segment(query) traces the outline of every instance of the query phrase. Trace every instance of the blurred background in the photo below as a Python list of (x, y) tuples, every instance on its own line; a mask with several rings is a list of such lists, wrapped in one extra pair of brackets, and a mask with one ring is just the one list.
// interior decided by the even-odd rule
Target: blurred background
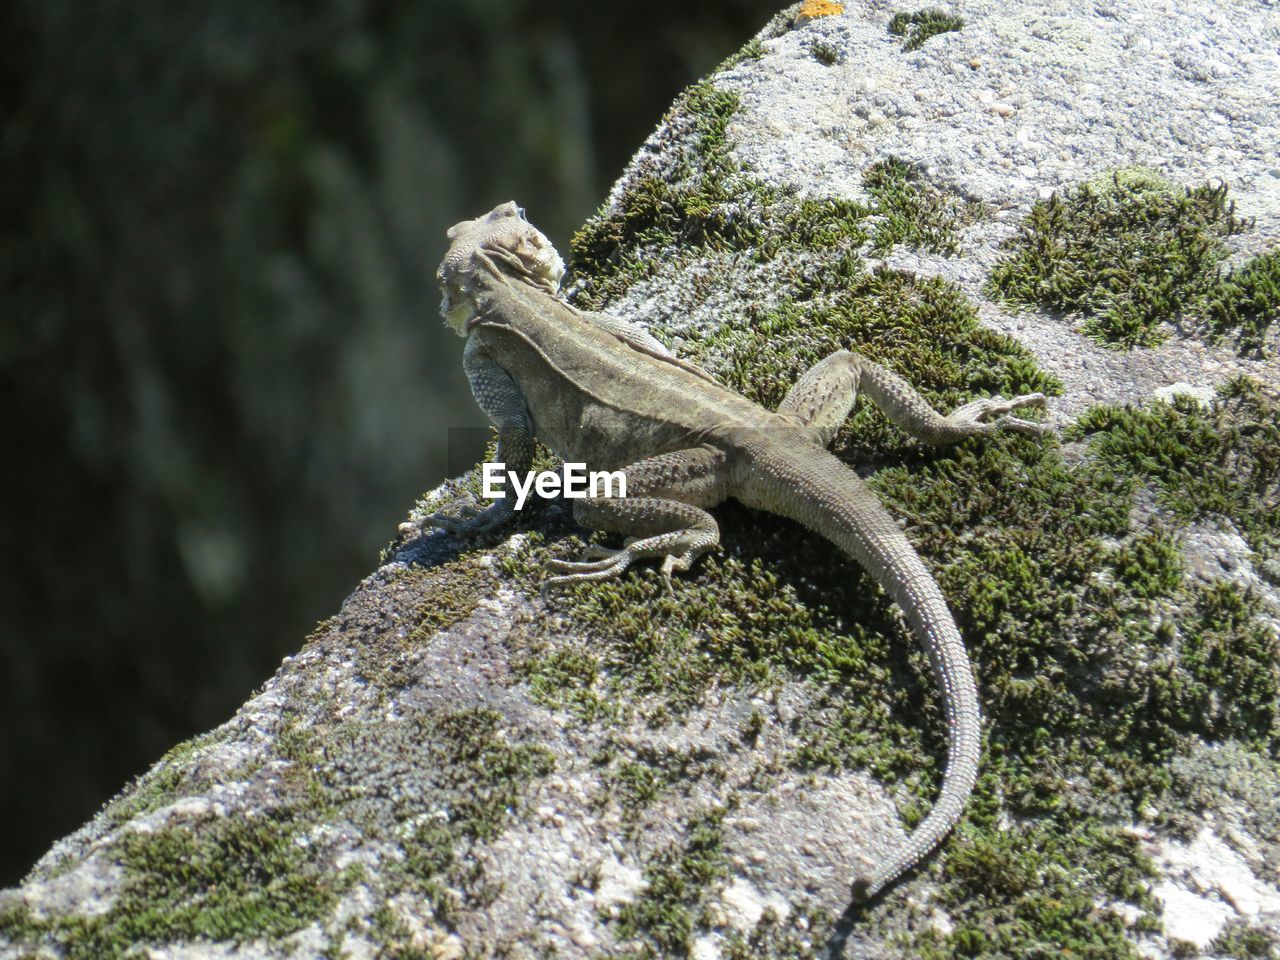
[(445, 477), (447, 428), (481, 424), (460, 371), (460, 341), (440, 323), (434, 276), (448, 226), (514, 197), (562, 250), (680, 89), (738, 48), (779, 8), (780, 0), (649, 0), (644, 4), (359, 0), (190, 2), (7, 0), (0, 9), (0, 550), (0, 887), (15, 883), (55, 838), (72, 830), (174, 743), (224, 721), (369, 571), (417, 495)]

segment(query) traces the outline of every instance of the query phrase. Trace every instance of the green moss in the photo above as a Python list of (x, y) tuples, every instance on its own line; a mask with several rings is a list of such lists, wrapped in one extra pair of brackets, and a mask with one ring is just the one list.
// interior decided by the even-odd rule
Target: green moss
[[(1096, 180), (1036, 203), (992, 272), (990, 285), (995, 294), (1012, 302), (1082, 315), (1085, 331), (1101, 342), (1125, 347), (1157, 345), (1166, 335), (1162, 326), (1187, 318), (1201, 323), (1208, 314), (1226, 325), (1231, 304), (1253, 303), (1244, 292), (1229, 293), (1217, 271), (1227, 252), (1222, 238), (1242, 230), (1245, 222), (1236, 217), (1225, 186), (1209, 184), (1180, 191), (1155, 176), (1119, 171), (1108, 180)], [(1238, 286), (1239, 291), (1265, 289), (1265, 281), (1251, 279)], [(1240, 320), (1254, 330), (1258, 321)], [(1256, 302), (1269, 305), (1264, 292)], [(1266, 269), (1250, 276), (1263, 277)]]
[[(484, 540), (466, 542), (467, 553), (455, 560), (430, 568), (406, 566), (390, 571), (375, 599), (366, 606), (350, 605), (340, 614), (320, 625), (307, 642), (315, 644), (337, 643), (351, 649), (343, 654), (352, 658), (356, 676), (375, 690), (384, 701), (414, 682), (422, 651), (434, 635), (470, 617), (482, 597), (489, 594), (496, 572), (482, 560)], [(386, 629), (387, 617), (394, 616), (402, 629)], [(520, 520), (524, 523), (536, 522), (530, 517)]]
[(1208, 296), (1205, 310), (1210, 328), (1218, 334), (1231, 333), (1237, 335), (1242, 350), (1261, 350), (1268, 330), (1280, 320), (1280, 249), (1250, 258), (1238, 268), (1221, 276)]
[[(1151, 868), (1121, 824), (1186, 815), (1188, 801), (1174, 792), (1171, 764), (1194, 738), (1236, 737), (1262, 751), (1275, 742), (1275, 652), (1256, 628), (1255, 602), (1233, 588), (1189, 584), (1175, 550), (1179, 523), (1192, 516), (1227, 514), (1261, 552), (1272, 542), (1276, 438), (1269, 400), (1240, 383), (1210, 412), (1182, 404), (1145, 411), (1106, 409), (1084, 417), (1072, 437), (1088, 441), (1086, 453), (1067, 462), (1053, 442), (1001, 435), (935, 452), (906, 439), (873, 410), (860, 409), (837, 440), (836, 450), (855, 463), (894, 461), (871, 481), (938, 577), (974, 658), (988, 724), (983, 775), (959, 832), (924, 870), (938, 886), (955, 929), (902, 942), (908, 956), (1131, 956), (1120, 903), (1137, 905), (1140, 927), (1156, 923), (1145, 887)], [(728, 505), (718, 509), (725, 549), (668, 588), (645, 570), (608, 583), (576, 585), (557, 596), (558, 625), (535, 624), (523, 672), (537, 698), (599, 725), (634, 711), (658, 726), (699, 705), (715, 687), (768, 688), (788, 679), (818, 693), (809, 709), (789, 726), (798, 746), (787, 761), (796, 769), (867, 769), (891, 784), (908, 823), (928, 808), (936, 793), (946, 735), (929, 667), (883, 594), (851, 562), (832, 562), (831, 547), (788, 523)], [(726, 129), (737, 100), (705, 84), (691, 90), (668, 119), (677, 184), (640, 179), (575, 238), (581, 305), (597, 309), (658, 268), (724, 254), (769, 268), (778, 301), (756, 307), (712, 335), (676, 326), (683, 352), (756, 400), (775, 405), (803, 369), (835, 349), (854, 347), (900, 371), (942, 409), (989, 393), (1053, 392), (1055, 385), (1014, 342), (979, 328), (972, 306), (953, 285), (891, 271), (866, 272), (858, 254), (869, 241), (943, 244), (948, 225), (914, 223), (929, 210), (919, 184), (887, 167), (880, 171), (881, 215), (896, 204), (907, 227), (883, 235), (862, 205), (806, 198), (760, 186), (728, 155)], [(641, 939), (650, 955), (681, 955), (705, 922), (706, 889), (722, 870), (718, 823), (713, 835), (664, 849), (647, 868), (645, 894), (618, 916), (618, 935)], [(1201, 217), (1182, 232), (1186, 258), (1238, 225), (1221, 195), (1172, 192), (1139, 171), (1090, 186), (1098, 210), (1151, 200), (1153, 231), (1169, 204)], [(613, 745), (596, 760), (628, 810), (640, 810), (671, 784), (666, 766)], [(503, 570), (533, 586), (542, 544), (530, 543), (504, 561)], [(421, 861), (436, 871), (455, 869), (459, 846), (446, 858), (442, 837), (428, 833)], [(1149, 523), (1131, 508), (1141, 484), (1161, 490), (1162, 515)], [(753, 933), (779, 950), (805, 950), (793, 927), (767, 926)], [(1067, 212), (1060, 197), (1058, 213), (1041, 212), (1060, 231)], [(550, 546), (558, 554), (578, 545), (566, 538)], [(767, 720), (763, 715), (743, 726), (748, 737)], [(886, 899), (871, 914), (897, 909)]]
[(726, 128), (739, 105), (738, 96), (704, 81), (686, 91), (663, 121), (674, 144), (666, 151), (670, 168), (658, 176), (640, 177), (631, 182), (612, 208), (601, 209), (572, 239), (576, 305), (596, 310), (622, 294), (632, 284), (701, 254), (745, 250), (764, 263), (789, 250), (855, 246), (868, 239), (864, 226), (867, 208), (851, 201), (800, 197), (796, 192), (768, 186), (745, 170), (730, 154)]
[[(1206, 587), (1183, 578), (1177, 525), (1192, 517), (1225, 513), (1261, 552), (1273, 542), (1277, 438), (1271, 402), (1247, 384), (1235, 384), (1210, 412), (1183, 403), (1145, 411), (1097, 410), (1070, 435), (1088, 442), (1086, 453), (1067, 462), (1053, 443), (999, 435), (944, 451), (922, 450), (869, 407), (855, 411), (833, 448), (852, 463), (890, 463), (871, 482), (936, 573), (975, 661), (988, 726), (983, 774), (962, 826), (940, 857), (925, 865), (956, 926), (950, 935), (922, 934), (901, 942), (905, 954), (944, 957), (1132, 956), (1124, 903), (1138, 908), (1138, 929), (1159, 924), (1146, 888), (1152, 869), (1123, 825), (1145, 817), (1172, 824), (1188, 816), (1190, 800), (1174, 792), (1171, 765), (1193, 739), (1237, 738), (1263, 752), (1274, 749), (1277, 657), (1257, 623), (1255, 601), (1231, 587)], [(702, 702), (711, 688), (802, 680), (818, 695), (789, 729), (797, 744), (788, 761), (798, 769), (865, 769), (892, 785), (907, 826), (929, 808), (938, 787), (946, 736), (929, 667), (880, 591), (850, 563), (832, 563), (829, 547), (784, 522), (729, 506), (719, 508), (724, 550), (667, 590), (645, 572), (564, 592), (559, 609), (592, 658), (569, 657), (542, 672), (550, 689), (581, 688), (661, 724)], [(867, 172), (877, 211), (757, 190), (721, 148), (732, 101), (712, 98), (700, 133), (685, 140), (714, 146), (684, 167), (701, 204), (670, 203), (660, 194), (628, 198), (588, 239), (612, 230), (613, 247), (586, 246), (586, 272), (607, 278), (591, 290), (596, 308), (626, 288), (619, 264), (669, 261), (661, 251), (694, 237), (689, 257), (729, 251), (773, 267), (777, 298), (710, 333), (678, 326), (682, 353), (765, 406), (775, 406), (803, 370), (834, 350), (851, 346), (898, 371), (943, 410), (979, 395), (1055, 391), (1056, 386), (1014, 342), (982, 330), (966, 297), (944, 281), (863, 268), (860, 249), (906, 242), (946, 251), (971, 212), (960, 205), (939, 218), (940, 197), (915, 168), (889, 163)], [(1222, 236), (1240, 228), (1221, 189), (1178, 192), (1144, 171), (1130, 169), (1036, 208), (1045, 225), (1019, 271), (1007, 266), (1009, 289), (1034, 283), (1092, 304), (1094, 273), (1114, 306), (1135, 276), (1172, 266), (1176, 289), (1214, 290)], [(607, 757), (640, 805), (663, 788), (659, 773), (629, 758)], [(1145, 484), (1161, 490), (1161, 516), (1149, 522), (1133, 511), (1134, 492)], [(791, 927), (776, 925), (758, 932), (799, 957), (805, 948)], [(664, 943), (680, 945), (697, 923), (685, 911)], [(1121, 239), (1092, 240), (1110, 216)], [(629, 203), (649, 218), (628, 220)]]
[[(427, 641), (435, 634), (456, 624), (470, 616), (485, 593), (484, 589), (487, 579), (476, 562), (463, 561), (432, 568), (429, 572), (431, 588), (427, 601), (417, 610), (418, 622), (405, 637), (403, 643), (405, 647), (417, 646)], [(401, 575), (416, 578), (428, 572), (414, 570)]]
[[(1153, 910), (1142, 879), (1150, 872), (1132, 837), (1114, 825), (1142, 816), (1178, 820), (1188, 801), (1171, 792), (1171, 763), (1193, 736), (1209, 742), (1232, 738), (1274, 756), (1280, 698), (1280, 650), (1259, 619), (1259, 602), (1228, 584), (1203, 585), (1182, 580), (1172, 532), (1162, 526), (1130, 530), (1129, 501), (1137, 485), (1166, 475), (1175, 458), (1133, 455), (1133, 435), (1158, 443), (1161, 430), (1137, 429), (1144, 416), (1159, 416), (1172, 435), (1199, 433), (1184, 421), (1221, 416), (1212, 448), (1245, 465), (1258, 438), (1257, 406), (1231, 406), (1235, 385), (1213, 413), (1193, 407), (1098, 413), (1088, 457), (1069, 466), (1051, 449), (1019, 448), (1020, 466), (1010, 462), (1004, 440), (911, 470), (899, 468), (879, 472), (873, 481), (884, 499), (915, 518), (921, 551), (933, 560), (974, 659), (989, 725), (984, 772), (961, 828), (937, 874), (955, 930), (916, 944), (925, 957), (976, 956), (1037, 957), (1046, 942), (1073, 956), (1132, 956), (1120, 914), (1099, 905), (1125, 901)], [(1247, 513), (1256, 508), (1244, 497), (1235, 506)], [(1102, 545), (1121, 537), (1119, 549)], [(1114, 578), (1096, 576), (1110, 566)]]
[(1185, 682), (1177, 673), (1170, 680), (1170, 712), (1174, 724), (1211, 740), (1234, 739), (1268, 753), (1280, 749), (1280, 643), (1261, 622), (1262, 604), (1255, 596), (1244, 594), (1232, 584), (1219, 583), (1195, 589), (1191, 614), (1176, 624), (1180, 635), (1179, 666), (1186, 674)]
[(573, 237), (572, 248), (576, 283), (575, 302), (588, 309), (599, 309), (635, 282), (684, 259), (711, 252), (742, 251), (765, 263), (789, 253), (829, 251), (833, 268), (845, 274), (862, 271), (856, 257), (842, 257), (872, 240), (874, 250), (881, 253), (900, 242), (947, 254), (957, 251), (958, 229), (984, 215), (983, 207), (932, 184), (920, 168), (892, 159), (869, 167), (863, 181), (878, 205), (873, 219), (867, 206), (843, 199), (803, 197), (793, 191), (767, 186), (744, 169), (728, 152), (727, 125), (738, 108), (738, 96), (703, 82), (684, 93), (665, 122), (679, 134), (669, 175), (636, 179), (618, 199), (615, 208), (603, 210)]
[[(325, 920), (342, 892), (363, 879), (360, 867), (337, 873), (326, 844), (314, 840), (316, 827), (328, 821), (355, 822), (371, 840), (399, 843), (404, 858), (381, 864), (376, 894), (386, 896), (405, 889), (427, 900), (442, 923), (457, 918), (459, 909), (485, 909), (498, 892), (471, 851), (475, 844), (493, 842), (519, 808), (528, 782), (553, 770), (553, 755), (539, 744), (513, 742), (502, 728), (503, 718), (496, 711), (480, 708), (420, 713), (406, 720), (333, 726), (297, 715), (289, 718), (275, 739), (270, 809), (254, 814), (173, 821), (155, 832), (123, 831), (101, 854), (119, 863), (124, 875), (111, 910), (100, 916), (65, 915), (37, 920), (25, 911), (12, 911), (3, 918), (5, 933), (24, 945), (54, 945), (72, 959), (120, 957), (138, 944), (187, 942), (197, 939), (228, 943), (280, 938)], [(388, 956), (411, 957), (406, 941), (390, 943)]]
[(1251, 868), (1263, 880), (1273, 885), (1280, 884), (1280, 821), (1280, 765), (1275, 751), (1263, 752), (1232, 741), (1195, 745), (1186, 755), (1176, 758), (1172, 766), (1172, 791), (1191, 815), (1182, 822), (1173, 821), (1172, 826), (1185, 837), (1195, 837), (1205, 822), (1201, 811), (1213, 811), (1221, 824), (1225, 821), (1258, 841), (1264, 858), (1251, 864)]
[(598, 654), (584, 649), (552, 647), (540, 644), (537, 654), (526, 657), (516, 666), (530, 685), (530, 691), (535, 701), (556, 709), (566, 709), (584, 721), (590, 722), (614, 716), (617, 705), (601, 693), (601, 659)]
[[(194, 737), (172, 748), (147, 772), (139, 777), (107, 805), (104, 811), (107, 829), (113, 829), (135, 818), (152, 812), (175, 801), (181, 796), (197, 792), (212, 784), (208, 777), (199, 775), (192, 760), (196, 753), (225, 739), (225, 735), (217, 730)], [(225, 779), (247, 775), (249, 769), (245, 768), (227, 775)]]
[(963, 28), (964, 22), (962, 18), (938, 8), (928, 8), (909, 13), (900, 12), (893, 15), (888, 28), (890, 34), (906, 38), (902, 50), (908, 52), (920, 49), (929, 38), (945, 32), (958, 31)]
[(699, 750), (658, 750), (640, 747), (633, 750), (629, 756), (618, 757), (613, 750), (603, 751), (595, 760), (606, 767), (602, 773), (601, 802), (617, 802), (629, 824), (637, 823), (639, 814), (669, 789), (677, 785), (686, 790), (706, 776), (718, 782), (724, 778), (723, 764), (716, 754)]
[(921, 960), (961, 957), (994, 957), (1023, 960), (1055, 955), (1090, 960), (1122, 960), (1139, 956), (1129, 938), (1125, 918), (1110, 905), (1118, 901), (1135, 901), (1150, 909), (1155, 908), (1144, 886), (1150, 870), (1135, 838), (1116, 829), (1094, 825), (1065, 829), (1058, 824), (1014, 823), (1008, 829), (961, 835), (949, 854), (941, 903), (955, 925), (949, 934), (925, 934), (912, 944)]
[(815, 59), (827, 66), (831, 66), (844, 62), (844, 55), (840, 48), (830, 43), (820, 40), (814, 40), (810, 46), (810, 51)]
[(824, 911), (807, 908), (801, 904), (791, 911), (786, 920), (780, 919), (771, 909), (766, 909), (761, 918), (749, 932), (733, 930), (727, 931), (722, 954), (725, 960), (814, 960), (823, 954), (820, 949), (821, 945), (815, 932), (830, 929), (833, 925), (831, 916)]
[(1249, 925), (1243, 920), (1234, 920), (1229, 923), (1207, 948), (1209, 953), (1218, 957), (1229, 957), (1238, 960), (1275, 960), (1280, 957), (1280, 934), (1274, 931)]
[[(1212, 740), (1229, 737), (1274, 750), (1279, 683), (1275, 643), (1258, 625), (1257, 602), (1228, 585), (1207, 586), (1183, 580), (1172, 517), (1153, 526), (1133, 526), (1132, 496), (1139, 483), (1184, 482), (1174, 465), (1202, 443), (1252, 491), (1270, 478), (1264, 397), (1237, 383), (1212, 412), (1189, 406), (1101, 412), (1085, 419), (1078, 435), (1090, 439), (1087, 456), (1067, 464), (1053, 445), (1017, 436), (994, 436), (941, 453), (903, 449), (904, 465), (879, 470), (872, 483), (893, 512), (912, 519), (907, 531), (936, 572), (975, 660), (989, 726), (984, 773), (961, 831), (931, 867), (957, 927), (950, 936), (924, 935), (912, 948), (927, 956), (1035, 956), (1049, 942), (1088, 957), (1129, 956), (1128, 931), (1115, 902), (1154, 911), (1143, 885), (1151, 870), (1131, 836), (1117, 826), (1141, 815), (1175, 816), (1181, 802), (1170, 790), (1169, 764), (1192, 736)], [(863, 769), (900, 786), (899, 799), (908, 822), (927, 809), (936, 792), (943, 746), (937, 698), (924, 658), (894, 620), (887, 601), (852, 564), (830, 564), (829, 548), (786, 523), (727, 506), (720, 510), (726, 550), (672, 586), (672, 593), (643, 573), (566, 592), (562, 611), (599, 656), (594, 679), (613, 699), (661, 697), (671, 713), (698, 703), (712, 685), (769, 685), (784, 677), (807, 677), (825, 690), (793, 727), (800, 744), (790, 762), (800, 768)], [(655, 771), (623, 765), (623, 785), (643, 802), (663, 787)], [(1255, 509), (1251, 498), (1219, 496), (1240, 517)], [(1138, 441), (1162, 444), (1173, 436), (1176, 448), (1159, 456)], [(1213, 424), (1211, 444), (1192, 421), (1204, 417)], [(857, 624), (842, 623), (834, 611), (859, 610)]]
[(56, 945), (71, 960), (119, 957), (149, 943), (163, 944), (201, 939), (237, 943), (260, 938), (279, 939), (325, 917), (355, 876), (334, 873), (330, 865), (317, 861), (300, 841), (299, 825), (281, 817), (266, 815), (254, 817), (210, 817), (199, 821), (172, 824), (152, 833), (125, 832), (107, 851), (125, 873), (115, 901), (106, 913), (92, 916), (61, 915), (38, 921), (30, 918), (5, 931), (21, 943)]
[(652, 958), (687, 956), (691, 950), (694, 930), (706, 923), (703, 914), (711, 885), (727, 873), (721, 824), (724, 811), (714, 811), (688, 825), (683, 843), (673, 844), (658, 852), (645, 867), (646, 885), (637, 898), (621, 907), (616, 918), (616, 932), (619, 939), (640, 941), (642, 945), (640, 956)]
[(780, 521), (769, 521), (769, 530), (725, 529), (728, 556), (709, 557), (701, 569), (705, 576), (673, 580), (670, 590), (655, 576), (635, 575), (612, 581), (577, 586), (561, 595), (561, 612), (597, 654), (604, 679), (603, 692), (612, 699), (625, 690), (629, 698), (645, 698), (646, 709), (678, 714), (698, 704), (712, 684), (766, 685), (775, 681), (784, 669), (829, 676), (866, 665), (860, 660), (847, 664), (844, 645), (831, 643), (824, 634), (839, 627), (825, 605), (805, 606), (787, 579), (788, 567), (770, 570), (759, 557), (747, 563), (737, 557), (743, 537), (775, 536), (807, 558), (810, 552), (801, 545), (804, 535)]
[(429, 902), (438, 921), (453, 924), (462, 910), (480, 910), (492, 903), (497, 891), (474, 852), (476, 845), (494, 842), (520, 808), (529, 783), (554, 769), (554, 756), (540, 744), (512, 739), (503, 728), (504, 717), (491, 708), (422, 711), (402, 720), (357, 725), (328, 734), (326, 769), (331, 769), (343, 792), (343, 818), (357, 821), (367, 837), (400, 846), (402, 860), (383, 862), (378, 875), (386, 893), (408, 892)]
[(423, 734), (431, 739), (431, 751), (438, 756), (438, 769), (453, 768), (441, 781), (460, 794), (451, 798), (449, 821), (458, 834), (472, 840), (491, 841), (499, 835), (512, 809), (517, 806), (526, 785), (531, 779), (547, 775), (554, 767), (554, 758), (548, 750), (535, 744), (510, 744), (499, 732), (503, 717), (495, 710), (475, 708), (432, 717), (426, 722)]
[(764, 56), (765, 50), (760, 40), (753, 38), (735, 53), (722, 62), (713, 72), (718, 73), (728, 70), (744, 62), (759, 60)]
[[(385, 903), (369, 917), (369, 931), (380, 948), (375, 955), (378, 960), (436, 960), (440, 953), (416, 941), (413, 930), (397, 911)], [(472, 960), (473, 954), (463, 954), (462, 960)]]
[[(939, 577), (974, 657), (990, 727), (984, 775), (949, 854), (927, 866), (954, 913), (954, 935), (924, 937), (903, 948), (936, 956), (1035, 956), (1050, 942), (1085, 956), (1129, 956), (1128, 930), (1113, 902), (1136, 904), (1142, 925), (1155, 923), (1143, 884), (1151, 870), (1133, 839), (1116, 827), (1152, 807), (1173, 810), (1168, 764), (1190, 736), (1270, 736), (1271, 717), (1261, 709), (1270, 681), (1268, 654), (1244, 614), (1226, 618), (1182, 579), (1173, 531), (1132, 526), (1132, 496), (1144, 470), (1107, 453), (1101, 427), (1090, 455), (1068, 465), (1052, 444), (1001, 435), (940, 452), (920, 450), (871, 409), (858, 410), (834, 445), (847, 460), (900, 462), (872, 480)], [(721, 507), (725, 554), (705, 560), (696, 578), (676, 581), (670, 594), (644, 574), (566, 592), (562, 611), (598, 657), (581, 673), (615, 702), (634, 701), (658, 723), (700, 702), (712, 685), (769, 686), (785, 678), (807, 678), (819, 695), (791, 729), (798, 743), (789, 763), (800, 769), (864, 769), (897, 787), (907, 826), (929, 808), (940, 776), (944, 731), (928, 666), (878, 590), (850, 564), (831, 564), (829, 548), (780, 521)], [(720, 239), (728, 247), (784, 262), (817, 239), (827, 253), (778, 278), (784, 299), (706, 337), (682, 328), (683, 352), (756, 401), (774, 406), (804, 369), (834, 350), (851, 345), (903, 373), (943, 410), (978, 395), (1056, 389), (1015, 344), (979, 328), (971, 304), (950, 284), (891, 271), (865, 272), (856, 252), (876, 230), (865, 209), (824, 206), (772, 193), (759, 203), (764, 217), (788, 217), (795, 248), (755, 224)], [(896, 208), (906, 226), (879, 234), (881, 243), (918, 242), (940, 249), (955, 238), (954, 224), (914, 224), (936, 201), (900, 167), (884, 165), (869, 176), (882, 210)], [(625, 768), (640, 803), (661, 788), (653, 770)], [(1248, 431), (1227, 435), (1233, 457), (1256, 457)], [(998, 905), (979, 898), (985, 876), (1005, 894)], [(660, 234), (624, 239), (640, 251), (663, 241)], [(1177, 631), (1164, 614), (1170, 608), (1191, 610)], [(1240, 688), (1224, 687), (1230, 672), (1242, 678)], [(834, 613), (857, 609), (856, 624)]]
[(1160, 505), (1182, 521), (1218, 516), (1229, 518), (1266, 565), (1280, 554), (1280, 438), (1280, 402), (1255, 381), (1240, 377), (1224, 386), (1217, 401), (1206, 409), (1185, 396), (1176, 396), (1171, 404), (1154, 404), (1141, 409), (1107, 406), (1096, 408), (1079, 420), (1068, 436), (1079, 438), (1097, 434), (1093, 447), (1096, 454), (1116, 468), (1143, 474), (1155, 487)]
[[(769, 408), (774, 408), (804, 371), (834, 351), (854, 345), (858, 352), (901, 373), (939, 409), (951, 409), (977, 395), (1058, 392), (1058, 383), (1038, 370), (1027, 353), (1010, 338), (980, 327), (974, 307), (955, 286), (943, 280), (890, 270), (863, 271), (855, 258), (848, 256), (823, 263), (795, 283), (791, 297), (772, 309), (752, 311), (745, 323), (724, 328), (701, 343), (689, 344), (685, 352), (743, 394)], [(868, 404), (863, 404), (843, 429), (832, 450), (854, 461), (895, 457), (918, 447)]]
[(221, 818), (194, 825), (170, 827), (151, 835), (127, 833), (118, 851), (129, 878), (125, 895), (136, 896), (145, 909), (128, 917), (128, 927), (140, 934), (133, 939), (169, 942), (200, 937), (214, 940), (239, 942), (254, 937), (283, 937), (323, 917), (336, 902), (336, 892), (322, 865), (309, 861), (295, 825), (268, 818)]
[(1174, 538), (1164, 531), (1154, 530), (1139, 534), (1118, 548), (1111, 560), (1117, 578), (1138, 597), (1149, 599), (1169, 595), (1180, 585), (1182, 578), (1182, 559), (1180, 549)]
[(983, 205), (942, 189), (925, 178), (922, 166), (891, 158), (868, 167), (863, 176), (863, 185), (876, 201), (877, 220), (871, 252), (881, 256), (899, 242), (940, 254), (955, 254), (959, 252), (959, 230), (981, 218), (985, 209)]

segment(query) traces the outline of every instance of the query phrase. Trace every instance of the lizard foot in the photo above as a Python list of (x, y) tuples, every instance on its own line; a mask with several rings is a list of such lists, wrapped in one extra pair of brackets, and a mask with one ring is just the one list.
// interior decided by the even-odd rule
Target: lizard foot
[(603, 580), (618, 577), (637, 560), (662, 557), (660, 572), (670, 588), (671, 574), (687, 571), (698, 557), (713, 547), (715, 542), (708, 542), (707, 534), (701, 531), (677, 531), (643, 538), (628, 540), (622, 549), (607, 548), (597, 544), (589, 545), (579, 559), (574, 561), (554, 559), (547, 562), (545, 569), (556, 575), (546, 581), (546, 586), (556, 586), (572, 582)]
[(470, 504), (464, 504), (456, 514), (436, 513), (426, 516), (420, 521), (402, 523), (398, 528), (401, 535), (410, 535), (417, 532), (434, 528), (442, 529), (450, 533), (467, 536), (484, 533), (509, 521), (514, 511), (505, 500), (497, 500), (491, 505), (482, 509)]
[(1032, 407), (1045, 408), (1047, 403), (1044, 393), (1034, 393), (1018, 396), (1008, 400), (999, 396), (975, 400), (956, 409), (946, 418), (952, 423), (980, 427), (984, 430), (1009, 429), (1036, 435), (1047, 433), (1052, 429), (1044, 424), (1009, 415), (1011, 411)]

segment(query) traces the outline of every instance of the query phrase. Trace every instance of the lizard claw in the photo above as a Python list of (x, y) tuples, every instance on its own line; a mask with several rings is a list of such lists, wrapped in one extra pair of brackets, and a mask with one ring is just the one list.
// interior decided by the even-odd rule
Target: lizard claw
[(947, 419), (960, 424), (982, 425), (992, 430), (1007, 429), (1039, 435), (1049, 432), (1051, 428), (1043, 424), (1009, 415), (1011, 411), (1032, 407), (1045, 408), (1048, 404), (1044, 394), (1038, 392), (1007, 399), (1000, 396), (975, 400), (954, 410)]
[(631, 563), (633, 558), (627, 548), (614, 550), (597, 545), (593, 545), (583, 552), (583, 558), (575, 561), (553, 559), (548, 561), (543, 568), (558, 575), (547, 578), (546, 586), (555, 586), (573, 582), (602, 580), (616, 577), (623, 573)]
[(1052, 428), (1045, 424), (1009, 416), (1000, 416), (993, 425), (998, 429), (1006, 429), (1038, 436), (1044, 435), (1052, 432)]
[(619, 576), (637, 560), (654, 557), (662, 557), (660, 571), (669, 592), (674, 593), (672, 574), (687, 571), (698, 557), (710, 547), (700, 538), (693, 543), (679, 543), (680, 552), (671, 552), (671, 544), (662, 542), (668, 534), (656, 537), (629, 539), (622, 549), (608, 548), (598, 544), (589, 545), (577, 560), (552, 559), (546, 563), (544, 569), (554, 574), (544, 582), (548, 587), (572, 582), (605, 580)]
[(433, 528), (441, 529), (453, 534), (468, 535), (481, 534), (507, 522), (513, 514), (513, 509), (507, 505), (507, 500), (496, 500), (493, 504), (482, 509), (468, 503), (461, 506), (456, 513), (433, 513), (416, 522), (402, 523), (399, 528), (400, 535), (409, 535), (416, 532)]

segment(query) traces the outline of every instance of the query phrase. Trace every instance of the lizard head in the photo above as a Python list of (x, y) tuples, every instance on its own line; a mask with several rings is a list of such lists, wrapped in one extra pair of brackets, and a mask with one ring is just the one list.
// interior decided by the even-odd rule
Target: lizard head
[(459, 335), (467, 336), (469, 323), (475, 314), (473, 295), (477, 280), (485, 277), (525, 283), (554, 295), (565, 270), (564, 263), (548, 239), (525, 219), (524, 212), (514, 201), (499, 205), (480, 218), (460, 222), (448, 230), (449, 249), (437, 272), (443, 293), (440, 313)]

